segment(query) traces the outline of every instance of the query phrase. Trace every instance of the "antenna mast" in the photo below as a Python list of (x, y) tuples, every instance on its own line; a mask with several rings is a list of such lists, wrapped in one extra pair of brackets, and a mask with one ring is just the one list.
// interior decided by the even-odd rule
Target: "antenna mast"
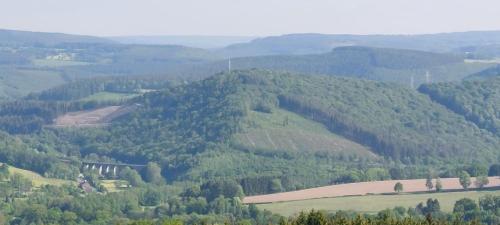
[(231, 71), (231, 59), (229, 56), (228, 65), (228, 70), (230, 74)]
[(430, 76), (431, 76), (429, 72), (430, 71), (426, 71), (426, 76), (425, 74), (426, 79), (426, 83), (430, 83)]

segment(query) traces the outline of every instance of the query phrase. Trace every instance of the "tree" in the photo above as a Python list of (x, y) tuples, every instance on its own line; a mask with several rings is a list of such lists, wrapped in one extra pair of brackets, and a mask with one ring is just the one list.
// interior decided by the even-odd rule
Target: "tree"
[(2, 181), (8, 178), (9, 176), (9, 172), (8, 165), (4, 163), (0, 165), (0, 181)]
[(399, 182), (397, 182), (394, 187), (394, 191), (399, 193), (399, 192), (403, 191), (403, 184)]
[(328, 224), (328, 222), (327, 218), (323, 212), (317, 211), (312, 210), (307, 217), (306, 224), (311, 225), (324, 225)]
[(476, 187), (482, 188), (488, 184), (489, 182), (488, 177), (484, 176), (479, 176), (477, 177), (476, 178), (475, 183)]
[(437, 192), (440, 192), (443, 188), (442, 183), (439, 177), (437, 178), (436, 179), (436, 183), (435, 187)]
[(136, 187), (143, 186), (144, 184), (144, 183), (141, 177), (137, 171), (132, 169), (128, 167), (126, 167), (119, 172), (119, 178), (124, 180), (128, 181), (130, 185)]
[(433, 189), (434, 187), (433, 183), (432, 182), (432, 177), (429, 175), (426, 180), (426, 184), (425, 185), (428, 189), (429, 191)]
[(468, 221), (475, 219), (478, 215), (479, 214), (479, 210), (477, 204), (471, 199), (467, 198), (463, 198), (456, 202), (454, 206), (453, 213), (460, 216), (463, 220)]
[(459, 182), (463, 188), (467, 190), (471, 184), (471, 179), (469, 173), (465, 172), (467, 171), (462, 171), (460, 175), (459, 176)]
[(15, 188), (16, 188), (19, 194), (23, 194), (31, 190), (32, 186), (32, 181), (28, 179), (17, 173), (14, 173), (10, 178), (11, 185)]
[(488, 172), (488, 176), (500, 176), (500, 164), (495, 164), (491, 165)]
[(153, 162), (149, 162), (146, 167), (144, 177), (145, 181), (151, 183), (157, 184), (161, 184), (164, 183), (164, 180), (161, 174), (161, 167), (157, 164)]
[(270, 187), (271, 185), (270, 189), (272, 193), (280, 192), (283, 191), (282, 184), (280, 179), (273, 179), (271, 182)]
[(423, 203), (419, 203), (416, 208), (416, 210), (420, 212), (422, 215), (435, 214), (441, 212), (439, 200), (430, 198), (428, 199), (427, 199), (425, 207)]

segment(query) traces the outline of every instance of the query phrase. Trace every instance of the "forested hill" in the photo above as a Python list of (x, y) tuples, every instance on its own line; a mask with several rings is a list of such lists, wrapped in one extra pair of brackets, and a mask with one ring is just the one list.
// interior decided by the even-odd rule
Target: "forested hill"
[[(103, 87), (107, 90), (134, 90), (139, 86), (156, 84), (143, 81), (125, 80), (115, 83), (84, 82), (51, 91), (30, 101), (22, 100), (1, 105), (1, 129), (17, 137), (23, 148), (0, 149), (0, 159), (10, 164), (34, 170), (43, 174), (51, 169), (42, 162), (37, 161), (27, 165), (16, 161), (16, 156), (29, 155), (34, 149), (41, 154), (69, 157), (75, 159), (89, 158), (141, 164), (153, 161), (162, 167), (163, 175), (170, 181), (197, 181), (218, 178), (226, 178), (239, 181), (247, 194), (264, 193), (345, 182), (423, 177), (431, 167), (443, 177), (454, 176), (466, 166), (479, 162), (483, 165), (488, 165), (498, 158), (500, 139), (489, 129), (481, 129), (475, 124), (416, 90), (393, 84), (356, 79), (275, 72), (266, 70), (239, 70), (229, 73), (218, 74), (204, 80), (171, 87), (130, 99), (125, 103), (138, 105), (135, 111), (114, 121), (108, 127), (77, 129), (59, 129), (43, 126), (52, 120), (54, 115), (79, 107), (74, 100), (86, 95), (95, 88)], [(69, 93), (70, 99), (56, 97), (59, 94)], [(271, 188), (277, 180), (283, 187)], [(28, 129), (20, 129), (25, 122)], [(82, 89), (81, 93), (69, 89)], [(29, 126), (36, 126), (34, 133)]]
[(447, 107), (457, 113), (464, 116), (468, 120), (475, 123), (480, 127), (490, 131), (500, 137), (500, 77), (476, 81), (465, 81), (461, 83), (442, 83), (426, 85), (421, 86), (419, 89), (422, 93), (428, 94), (433, 100)]
[(48, 45), (48, 46), (67, 43), (103, 43), (110, 44), (115, 42), (108, 39), (91, 36), (77, 35), (64, 34), (60, 33), (56, 33), (36, 32), (24, 31), (10, 30), (0, 29), (0, 45), (22, 45), (29, 44)]
[(438, 34), (412, 35), (340, 35), (318, 34), (293, 34), (256, 39), (248, 43), (236, 44), (227, 47), (220, 52), (232, 57), (266, 55), (293, 54), (303, 54), (322, 53), (330, 51), (330, 49), (341, 46), (353, 46), (351, 45), (364, 46), (409, 49), (438, 52), (456, 52), (465, 53), (465, 51), (472, 53), (476, 50), (467, 47), (474, 46), (479, 49), (486, 43), (487, 45), (500, 44), (500, 31), (475, 31), (473, 32), (444, 33)]
[[(255, 68), (268, 69), (282, 71), (290, 71), (311, 74), (318, 74), (342, 76), (362, 78), (371, 80), (395, 82), (410, 86), (413, 77), (414, 88), (427, 81), (426, 73), (429, 73), (429, 81), (433, 82), (446, 81), (456, 81), (487, 68), (490, 64), (478, 63), (465, 63), (462, 57), (450, 54), (433, 53), (421, 51), (353, 46), (348, 47), (338, 47), (327, 53), (304, 55), (282, 55), (249, 57), (235, 58), (231, 59), (231, 67), (235, 69), (248, 69)], [(210, 71), (215, 73), (221, 71), (227, 70), (228, 61), (222, 61), (217, 63), (211, 63), (207, 65), (196, 67), (198, 71)]]
[[(143, 106), (139, 110), (115, 122), (106, 129), (93, 130), (84, 129), (79, 131), (43, 130), (40, 137), (50, 137), (62, 146), (73, 146), (64, 148), (65, 154), (86, 156), (93, 153), (126, 162), (137, 163), (156, 161), (162, 165), (166, 177), (175, 180), (194, 180), (215, 177), (247, 178), (252, 177), (292, 177), (295, 182), (290, 188), (326, 184), (341, 178), (343, 169), (356, 167), (360, 163), (369, 167), (386, 167), (377, 160), (385, 159), (405, 165), (431, 165), (438, 166), (447, 161), (450, 165), (465, 164), (480, 161), (487, 164), (498, 155), (499, 138), (487, 130), (483, 130), (417, 91), (389, 84), (354, 79), (299, 75), (261, 70), (248, 70), (216, 75), (205, 80), (171, 88), (161, 92), (149, 93), (135, 100)], [(282, 136), (292, 136), (296, 139), (307, 141), (311, 139), (318, 143), (307, 148), (286, 141)], [(325, 140), (335, 140), (334, 144)]]

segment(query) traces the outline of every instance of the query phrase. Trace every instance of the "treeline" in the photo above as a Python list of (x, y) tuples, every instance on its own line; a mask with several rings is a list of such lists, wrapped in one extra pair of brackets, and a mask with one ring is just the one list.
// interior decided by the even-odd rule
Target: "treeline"
[(129, 93), (139, 93), (142, 91), (147, 91), (163, 89), (170, 87), (172, 85), (172, 81), (158, 77), (143, 77), (139, 78), (129, 77), (102, 77), (100, 78), (96, 78), (80, 80), (68, 83), (42, 92), (29, 95), (26, 99), (33, 99), (45, 101), (71, 101), (78, 100), (97, 93), (102, 92)]
[[(355, 46), (349, 46), (345, 47), (338, 47), (327, 53), (306, 55), (302, 54), (296, 55), (274, 55), (234, 58), (231, 59), (231, 68), (243, 70), (256, 68), (273, 70), (278, 71), (286, 71), (310, 74), (315, 74), (350, 77), (398, 83), (409, 84), (412, 76), (417, 84), (425, 81), (424, 74), (428, 71), (437, 73), (433, 77), (433, 81), (460, 80), (461, 78), (477, 71), (474, 66), (463, 63), (463, 57), (454, 55), (443, 54), (419, 51)], [(186, 67), (183, 71), (187, 71), (197, 74), (196, 70), (205, 71), (212, 73), (216, 73), (227, 70), (227, 61), (221, 61)], [(464, 72), (469, 70), (473, 72)]]
[[(487, 195), (479, 199), (479, 205), (473, 200), (466, 198), (458, 200), (454, 205), (452, 214), (441, 211), (441, 207), (438, 199), (429, 199), (424, 203), (420, 203), (415, 207), (411, 207), (407, 209), (403, 207), (396, 207), (392, 209), (383, 210), (375, 214), (362, 214), (351, 211), (341, 211), (330, 213), (323, 211), (312, 210), (308, 212), (302, 212), (289, 217), (279, 217), (265, 222), (268, 224), (293, 225), (477, 225), (481, 224), (492, 225), (497, 225), (500, 221), (500, 216), (497, 211), (500, 207), (498, 196)], [(190, 221), (166, 219), (157, 221), (149, 220), (143, 220), (125, 223), (131, 225), (145, 225), (190, 224)], [(226, 220), (225, 223), (238, 224), (260, 224), (259, 221), (251, 220), (242, 220), (238, 221), (230, 220)]]
[(468, 120), (474, 123), (478, 126), (491, 132), (496, 135), (500, 135), (500, 108), (498, 107), (500, 104), (500, 93), (497, 91), (500, 90), (500, 78), (491, 78), (491, 79), (480, 81), (465, 81), (459, 84), (453, 83), (445, 83), (422, 85), (419, 89), (420, 92), (428, 95), (433, 100), (445, 106), (451, 110), (463, 116)]

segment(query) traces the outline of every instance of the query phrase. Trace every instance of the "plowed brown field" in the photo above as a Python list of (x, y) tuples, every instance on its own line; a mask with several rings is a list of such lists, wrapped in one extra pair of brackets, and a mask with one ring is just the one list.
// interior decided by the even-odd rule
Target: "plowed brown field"
[[(360, 195), (375, 194), (394, 193), (393, 187), (397, 182), (401, 182), (404, 188), (403, 193), (412, 192), (422, 192), (427, 191), (427, 187), (425, 186), (426, 180), (424, 179), (416, 179), (412, 180), (401, 180), (379, 181), (344, 184), (327, 186), (296, 191), (278, 193), (265, 195), (249, 196), (244, 198), (243, 202), (247, 204), (256, 203), (266, 203), (290, 201), (324, 198), (335, 197)], [(441, 179), (443, 190), (459, 190), (463, 189), (459, 182), (459, 178), (445, 178)], [(484, 187), (500, 187), (500, 177), (489, 177), (489, 184)], [(475, 178), (472, 178), (472, 184), (469, 188), (475, 188)]]
[(72, 112), (63, 115), (56, 118), (53, 125), (55, 127), (81, 127), (96, 126), (105, 125), (109, 123), (114, 119), (129, 112), (133, 110), (134, 106), (109, 106), (93, 110)]

